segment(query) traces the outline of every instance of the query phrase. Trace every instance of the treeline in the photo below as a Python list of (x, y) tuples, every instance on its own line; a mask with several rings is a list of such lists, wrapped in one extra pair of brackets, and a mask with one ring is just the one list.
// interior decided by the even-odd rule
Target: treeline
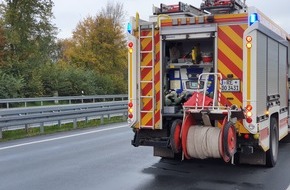
[(51, 96), (57, 94), (63, 96), (105, 94), (115, 94), (126, 93), (127, 89), (127, 72), (126, 43), (122, 25), (124, 18), (124, 14), (123, 5), (119, 3), (110, 3), (94, 16), (89, 16), (82, 21), (80, 21), (73, 32), (72, 38), (66, 39), (57, 39), (57, 28), (52, 23), (53, 16), (52, 9), (54, 5), (52, 0), (27, 0), (23, 1), (13, 0), (4, 0), (0, 5), (0, 98), (36, 97), (43, 96)]

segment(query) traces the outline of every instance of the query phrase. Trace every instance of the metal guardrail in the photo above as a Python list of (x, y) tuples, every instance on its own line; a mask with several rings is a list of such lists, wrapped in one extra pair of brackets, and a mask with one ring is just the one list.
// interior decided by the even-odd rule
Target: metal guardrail
[(52, 101), (56, 103), (60, 101), (68, 101), (68, 104), (72, 104), (72, 100), (79, 101), (79, 103), (84, 103), (84, 101), (91, 102), (91, 103), (98, 102), (103, 101), (101, 102), (110, 101), (123, 100), (127, 100), (128, 96), (127, 94), (120, 94), (118, 95), (102, 95), (82, 96), (63, 96), (47, 97), (27, 98), (18, 98), (4, 99), (0, 99), (0, 105), (6, 105), (6, 108), (10, 108), (10, 104), (15, 103), (23, 103), (25, 108), (26, 106), (27, 108), (27, 103), (33, 103), (31, 102), (37, 103), (35, 102), (40, 102), (40, 105), (43, 106), (44, 104), (42, 103), (47, 102), (52, 102)]
[(28, 107), (22, 108), (18, 108), (0, 109), (0, 138), (2, 138), (2, 129), (6, 127), (16, 126), (19, 125), (40, 124), (40, 132), (43, 133), (44, 131), (44, 122), (50, 122), (68, 120), (73, 120), (74, 128), (78, 127), (77, 126), (77, 119), (84, 118), (92, 117), (101, 116), (101, 123), (104, 115), (118, 114), (122, 114), (124, 118), (127, 113), (127, 101), (113, 101), (111, 102), (85, 103), (86, 104), (74, 104), (51, 106)]

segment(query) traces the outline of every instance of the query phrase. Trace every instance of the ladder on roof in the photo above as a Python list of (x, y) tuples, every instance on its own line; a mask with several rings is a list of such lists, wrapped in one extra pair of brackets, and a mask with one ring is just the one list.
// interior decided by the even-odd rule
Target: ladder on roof
[(165, 14), (169, 15), (179, 13), (178, 15), (182, 15), (181, 14), (189, 16), (198, 16), (203, 14), (203, 13), (200, 9), (193, 6), (185, 3), (179, 2), (178, 4), (174, 4), (168, 5), (162, 3), (160, 4), (160, 8), (158, 7), (153, 6), (153, 13), (154, 15)]
[(155, 24), (152, 22), (146, 22), (140, 23), (139, 30), (139, 53), (140, 51), (139, 58), (139, 75), (140, 77), (138, 87), (139, 85), (139, 94), (140, 116), (140, 128), (147, 128), (154, 129), (155, 123), (156, 98), (155, 91), (155, 42), (154, 38), (155, 34)]
[(226, 13), (224, 12), (230, 13), (239, 10), (243, 9), (245, 6), (246, 8), (245, 1), (243, 3), (242, 0), (202, 0), (205, 2), (201, 4), (201, 10), (205, 10), (212, 13)]

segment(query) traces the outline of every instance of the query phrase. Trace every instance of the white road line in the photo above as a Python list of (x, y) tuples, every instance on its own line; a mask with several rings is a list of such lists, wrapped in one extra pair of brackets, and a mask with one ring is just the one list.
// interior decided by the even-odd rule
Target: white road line
[(101, 132), (106, 131), (122, 128), (128, 127), (129, 129), (128, 125), (122, 125), (124, 126), (113, 127), (97, 130), (86, 132), (70, 135), (59, 137), (53, 138), (42, 140), (36, 141), (25, 143), (13, 145), (5, 147), (0, 147), (0, 151), (3, 150), (10, 149), (18, 147), (26, 146), (29, 145), (42, 143), (47, 142), (63, 139), (74, 137), (90, 134), (97, 133)]
[(290, 190), (290, 184), (289, 184), (287, 189), (285, 190)]

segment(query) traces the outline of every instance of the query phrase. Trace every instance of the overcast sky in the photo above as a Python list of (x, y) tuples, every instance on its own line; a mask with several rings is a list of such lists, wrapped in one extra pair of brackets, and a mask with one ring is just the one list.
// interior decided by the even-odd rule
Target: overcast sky
[[(185, 3), (190, 4), (199, 8), (202, 1), (203, 0), (138, 0), (80, 0), (82, 1), (76, 0), (54, 0), (55, 5), (53, 9), (54, 14), (55, 18), (53, 22), (59, 30), (58, 38), (68, 38), (72, 36), (72, 32), (76, 27), (77, 23), (89, 16), (95, 16), (97, 12), (101, 10), (101, 8), (105, 7), (108, 1), (115, 2), (119, 2), (123, 3), (124, 9), (126, 12), (126, 18), (128, 21), (130, 16), (135, 16), (135, 14), (138, 10), (141, 19), (147, 20), (152, 13), (152, 4), (159, 7), (160, 3), (169, 4), (176, 4), (180, 1)], [(281, 26), (285, 30), (290, 33), (290, 0), (247, 0), (246, 3), (249, 6), (254, 6), (263, 12)]]

